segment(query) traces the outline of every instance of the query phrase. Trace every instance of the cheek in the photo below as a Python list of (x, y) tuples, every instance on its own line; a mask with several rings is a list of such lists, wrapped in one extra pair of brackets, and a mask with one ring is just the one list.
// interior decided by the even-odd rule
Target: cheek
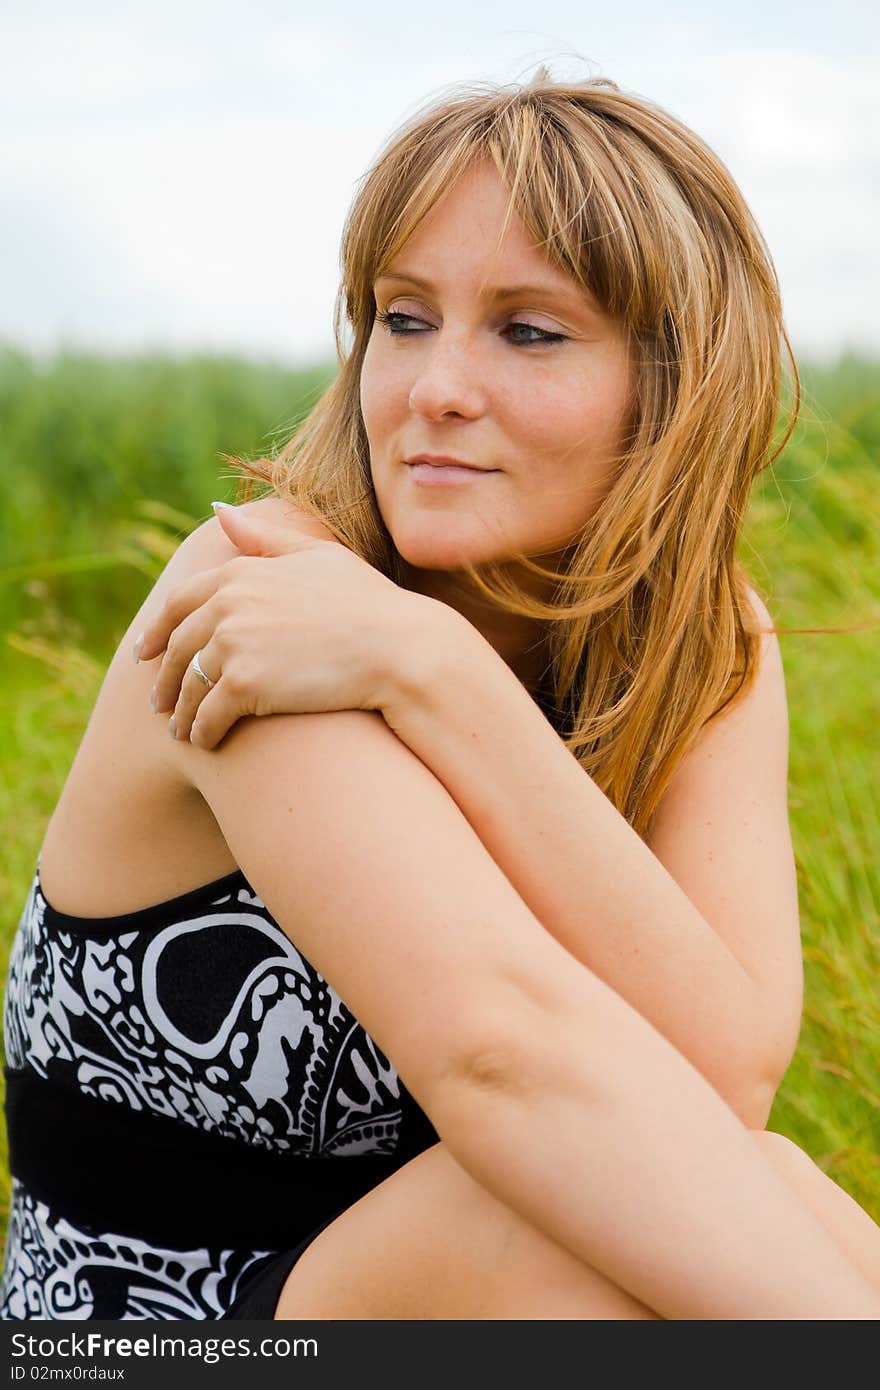
[(573, 444), (576, 440), (583, 456), (600, 464), (621, 449), (630, 413), (631, 375), (627, 364), (612, 361), (605, 364), (604, 369), (577, 384), (565, 402), (560, 402), (557, 418), (560, 432), (567, 432)]
[(618, 444), (621, 432), (621, 412), (617, 401), (606, 397), (593, 386), (586, 390), (578, 382), (569, 389), (544, 396), (540, 403), (526, 395), (518, 404), (519, 425), (518, 434), (533, 458), (543, 462), (550, 471), (577, 474), (601, 464)]
[(625, 433), (628, 414), (628, 372), (613, 370), (570, 380), (563, 389), (543, 397), (541, 411), (533, 413), (524, 427), (524, 436), (536, 466), (531, 480), (540, 504), (557, 516), (569, 510), (583, 518), (591, 517), (612, 484), (625, 443)]
[(395, 424), (402, 410), (407, 408), (409, 386), (400, 364), (388, 360), (387, 355), (383, 350), (384, 346), (374, 333), (367, 346), (360, 374), (360, 407), (369, 442), (376, 443), (382, 436), (383, 432)]
[(360, 409), (368, 436), (372, 434), (372, 427), (373, 405), (376, 398), (374, 356), (371, 339), (369, 343), (363, 360), (360, 374), (359, 393)]

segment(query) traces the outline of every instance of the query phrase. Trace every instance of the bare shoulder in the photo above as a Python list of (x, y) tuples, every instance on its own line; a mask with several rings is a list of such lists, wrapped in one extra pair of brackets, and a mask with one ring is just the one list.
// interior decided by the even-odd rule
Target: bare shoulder
[(752, 630), (761, 636), (756, 673), (745, 694), (708, 720), (677, 767), (654, 821), (654, 833), (675, 807), (678, 813), (686, 801), (692, 801), (700, 787), (707, 789), (711, 782), (717, 797), (732, 805), (734, 789), (774, 792), (777, 798), (784, 793), (788, 760), (788, 708), (782, 656), (771, 613), (752, 587), (747, 588)]
[(752, 630), (761, 637), (754, 678), (744, 696), (708, 723), (703, 738), (710, 736), (714, 730), (727, 730), (729, 739), (748, 740), (757, 756), (769, 758), (769, 770), (784, 779), (787, 773), (789, 727), (787, 698), (783, 660), (773, 619), (765, 603), (752, 587), (748, 586), (746, 591), (751, 610)]
[(771, 614), (761, 597), (749, 586), (746, 591), (749, 607), (749, 628), (760, 637), (756, 671), (745, 692), (706, 722), (693, 745), (677, 769), (674, 780), (685, 782), (696, 767), (725, 755), (740, 761), (748, 750), (751, 764), (763, 763), (772, 772), (787, 768), (788, 742), (788, 710), (783, 661)]
[(788, 813), (788, 712), (782, 659), (770, 612), (751, 588), (748, 595), (756, 630), (762, 633), (757, 673), (744, 695), (709, 720), (675, 770), (655, 815), (647, 841), (652, 850), (764, 991), (769, 1036), (767, 1069), (774, 1089), (788, 1064), (798, 1034), (802, 985), (797, 885)]
[(761, 634), (760, 659), (756, 682), (760, 681), (765, 689), (770, 688), (775, 689), (777, 698), (781, 695), (784, 702), (785, 683), (781, 652), (773, 618), (763, 600), (751, 586), (747, 586), (746, 593), (751, 609), (753, 621), (753, 630)]

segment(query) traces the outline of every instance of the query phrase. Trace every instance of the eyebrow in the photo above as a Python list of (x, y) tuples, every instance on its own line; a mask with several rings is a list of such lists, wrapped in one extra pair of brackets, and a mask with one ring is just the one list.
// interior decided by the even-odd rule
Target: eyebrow
[[(495, 302), (534, 294), (566, 299), (577, 292), (575, 286), (563, 288), (552, 284), (540, 283), (525, 283), (512, 286), (491, 286), (483, 291), (483, 298)], [(429, 292), (434, 292), (437, 288), (435, 283), (399, 268), (395, 271), (388, 271), (376, 277), (375, 283), (386, 280), (394, 280), (410, 283)]]

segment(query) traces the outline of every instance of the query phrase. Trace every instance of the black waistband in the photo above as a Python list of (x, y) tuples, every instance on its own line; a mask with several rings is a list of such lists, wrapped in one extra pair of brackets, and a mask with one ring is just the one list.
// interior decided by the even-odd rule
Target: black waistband
[(186, 1126), (183, 1121), (133, 1111), (44, 1080), (31, 1070), (6, 1068), (6, 1107), (11, 1171), (34, 1197), (46, 1203), (53, 1212), (90, 1231), (127, 1234), (154, 1244), (180, 1249), (204, 1246), (282, 1249), (301, 1240), (317, 1226), (355, 1201), (439, 1138), (425, 1115), (402, 1086), (403, 1113), (401, 1138), (396, 1154), (329, 1158), (305, 1158), (262, 1151)]

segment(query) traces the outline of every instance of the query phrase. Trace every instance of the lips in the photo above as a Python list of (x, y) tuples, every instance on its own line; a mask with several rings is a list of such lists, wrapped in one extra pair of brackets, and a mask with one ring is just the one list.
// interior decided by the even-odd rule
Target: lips
[(450, 467), (466, 469), (478, 472), (489, 472), (498, 470), (484, 469), (478, 465), (450, 456), (438, 456), (427, 454), (420, 454), (406, 459), (405, 463), (410, 466), (418, 464), (424, 464), (436, 468)]

